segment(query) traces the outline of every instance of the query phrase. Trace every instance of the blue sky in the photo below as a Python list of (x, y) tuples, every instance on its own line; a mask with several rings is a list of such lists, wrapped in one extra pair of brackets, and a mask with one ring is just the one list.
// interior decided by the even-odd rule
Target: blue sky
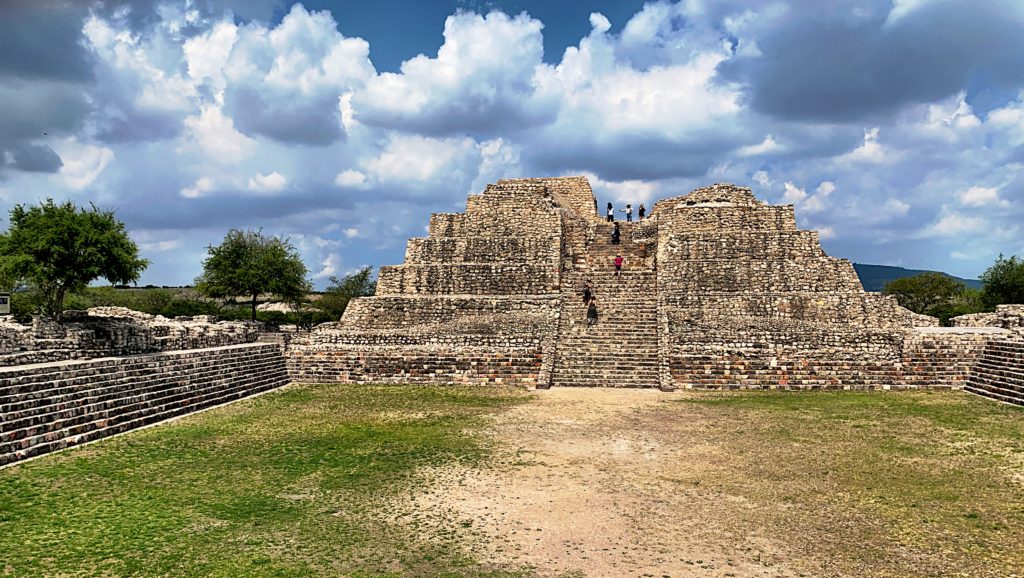
[(1024, 255), (1024, 3), (1014, 0), (834, 0), (693, 0), (653, 2), (314, 0), (300, 4), (275, 0), (114, 1), (6, 0), (0, 12), (0, 208), (51, 197), (115, 209), (152, 264), (141, 283), (186, 284), (200, 272), (206, 245), (219, 243), (228, 228), (258, 228), (293, 239), (317, 284), (363, 266), (400, 263), (407, 237), (423, 236), (430, 212), (461, 211), (467, 195), (502, 177), (586, 174), (603, 203), (650, 202), (718, 181), (750, 186), (763, 201), (795, 204), (799, 225), (819, 230), (828, 253), (861, 262), (935, 269), (974, 278), (1001, 253)]

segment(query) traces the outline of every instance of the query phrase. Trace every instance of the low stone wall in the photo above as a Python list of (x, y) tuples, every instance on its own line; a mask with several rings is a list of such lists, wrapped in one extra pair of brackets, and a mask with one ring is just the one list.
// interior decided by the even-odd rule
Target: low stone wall
[(441, 348), (410, 345), (398, 346), (342, 346), (313, 348), (293, 347), (289, 349), (287, 362), (290, 379), (297, 382), (314, 383), (353, 382), (357, 383), (444, 384), (477, 385), (497, 384), (533, 387), (544, 381), (542, 368), (544, 357), (542, 345), (537, 343), (529, 347), (484, 347), (467, 345)]
[(921, 327), (911, 329), (902, 335), (878, 331), (871, 335), (860, 333), (846, 335), (838, 330), (828, 338), (835, 342), (833, 347), (813, 348), (807, 345), (823, 343), (821, 335), (755, 335), (737, 336), (738, 341), (705, 349), (697, 346), (687, 347), (685, 339), (677, 342), (669, 357), (669, 372), (673, 386), (681, 388), (717, 389), (964, 389), (970, 371), (988, 343), (1007, 334), (1005, 330), (994, 328), (954, 328)]
[(246, 322), (215, 322), (208, 316), (172, 319), (147, 314), (120, 307), (100, 307), (82, 311), (68, 311), (62, 324), (36, 316), (31, 326), (15, 323), (11, 317), (0, 317), (0, 367), (52, 362), (73, 359), (84, 359), (223, 346), (257, 341), (259, 334), (258, 324)]
[(121, 357), (39, 364), (0, 368), (0, 465), (112, 435), (282, 386), (289, 382), (281, 347), (273, 344), (254, 343), (203, 349)]

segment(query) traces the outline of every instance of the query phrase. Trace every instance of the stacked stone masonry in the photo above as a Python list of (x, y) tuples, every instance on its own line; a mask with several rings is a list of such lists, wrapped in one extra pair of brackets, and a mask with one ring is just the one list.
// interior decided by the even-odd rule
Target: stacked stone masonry
[(67, 360), (204, 348), (252, 342), (258, 338), (259, 330), (257, 324), (242, 322), (213, 322), (209, 317), (179, 318), (173, 320), (138, 312), (120, 307), (98, 307), (83, 311), (66, 311), (62, 324), (36, 316), (31, 325), (24, 325), (14, 322), (12, 317), (0, 317), (0, 367)]
[(279, 387), (289, 382), (281, 347), (273, 344), (252, 343), (184, 351), (26, 365), (0, 368), (0, 465), (105, 437)]
[[(771, 206), (757, 200), (749, 189), (719, 184), (658, 202), (644, 222), (620, 223), (621, 244), (611, 244), (612, 225), (599, 215), (595, 195), (583, 177), (501, 180), (469, 198), (465, 213), (432, 215), (427, 237), (408, 241), (405, 264), (382, 268), (376, 296), (353, 301), (339, 323), (324, 325), (290, 344), (287, 354), (290, 375), (300, 381), (507, 383), (539, 387), (584, 386), (686, 388), (879, 388), (962, 387), (985, 346), (1013, 329), (936, 328), (937, 320), (902, 309), (892, 298), (864, 291), (850, 262), (825, 255), (816, 232), (798, 230), (792, 206)], [(594, 283), (599, 313), (598, 324), (587, 327), (581, 290), (586, 279)], [(612, 261), (618, 254), (626, 260), (622, 273), (616, 276)], [(986, 317), (965, 325), (999, 325)]]

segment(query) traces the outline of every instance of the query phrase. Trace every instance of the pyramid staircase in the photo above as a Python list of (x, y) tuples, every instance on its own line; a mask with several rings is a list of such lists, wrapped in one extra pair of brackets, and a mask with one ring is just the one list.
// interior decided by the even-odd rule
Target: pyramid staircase
[(970, 371), (965, 389), (966, 391), (1008, 403), (1024, 406), (1024, 342), (1007, 340), (995, 340), (988, 343)]
[[(595, 226), (594, 237), (583, 252), (575, 257), (572, 271), (563, 278), (562, 303), (557, 354), (552, 373), (551, 386), (616, 387), (655, 387), (659, 386), (656, 273), (653, 269), (653, 250), (631, 241), (632, 223), (620, 223), (622, 244), (613, 246), (611, 239), (612, 223), (602, 223)], [(588, 279), (593, 281), (599, 316), (596, 326), (588, 327), (582, 293), (584, 282)], [(614, 257), (621, 254), (625, 260), (621, 276), (615, 277)]]

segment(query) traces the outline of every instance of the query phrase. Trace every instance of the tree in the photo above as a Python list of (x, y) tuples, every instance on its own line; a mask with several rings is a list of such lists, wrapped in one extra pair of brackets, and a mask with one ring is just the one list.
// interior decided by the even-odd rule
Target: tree
[(1000, 304), (1024, 304), (1024, 260), (1012, 255), (1008, 260), (1001, 253), (995, 262), (980, 277), (983, 284), (982, 301), (987, 307), (992, 308)]
[(283, 299), (298, 302), (311, 288), (306, 278), (307, 270), (296, 250), (288, 240), (273, 236), (267, 237), (259, 231), (231, 229), (220, 246), (208, 246), (208, 258), (203, 262), (204, 272), (196, 281), (196, 287), (205, 294), (217, 298), (240, 296), (251, 297), (251, 319), (256, 321), (256, 308), (258, 296), (265, 293), (277, 295)]
[(356, 272), (340, 279), (334, 276), (330, 276), (330, 283), (323, 295), (316, 303), (316, 307), (325, 312), (335, 320), (340, 319), (350, 300), (358, 297), (374, 295), (376, 283), (372, 278), (373, 268), (368, 266)]
[(889, 282), (883, 287), (882, 293), (895, 296), (900, 305), (917, 313), (930, 315), (938, 307), (948, 305), (965, 290), (965, 285), (946, 275), (936, 272), (926, 272), (914, 276), (897, 279)]
[(103, 211), (92, 205), (90, 209), (78, 208), (71, 202), (57, 204), (50, 198), (44, 203), (30, 207), (18, 204), (10, 212), (10, 227), (7, 233), (0, 235), (0, 279), (25, 281), (35, 287), (41, 294), (43, 312), (57, 320), (61, 319), (65, 297), (68, 293), (82, 291), (93, 281), (102, 277), (115, 284), (134, 283), (150, 262), (139, 257), (138, 248), (128, 235), (124, 224), (116, 219), (112, 211)]

